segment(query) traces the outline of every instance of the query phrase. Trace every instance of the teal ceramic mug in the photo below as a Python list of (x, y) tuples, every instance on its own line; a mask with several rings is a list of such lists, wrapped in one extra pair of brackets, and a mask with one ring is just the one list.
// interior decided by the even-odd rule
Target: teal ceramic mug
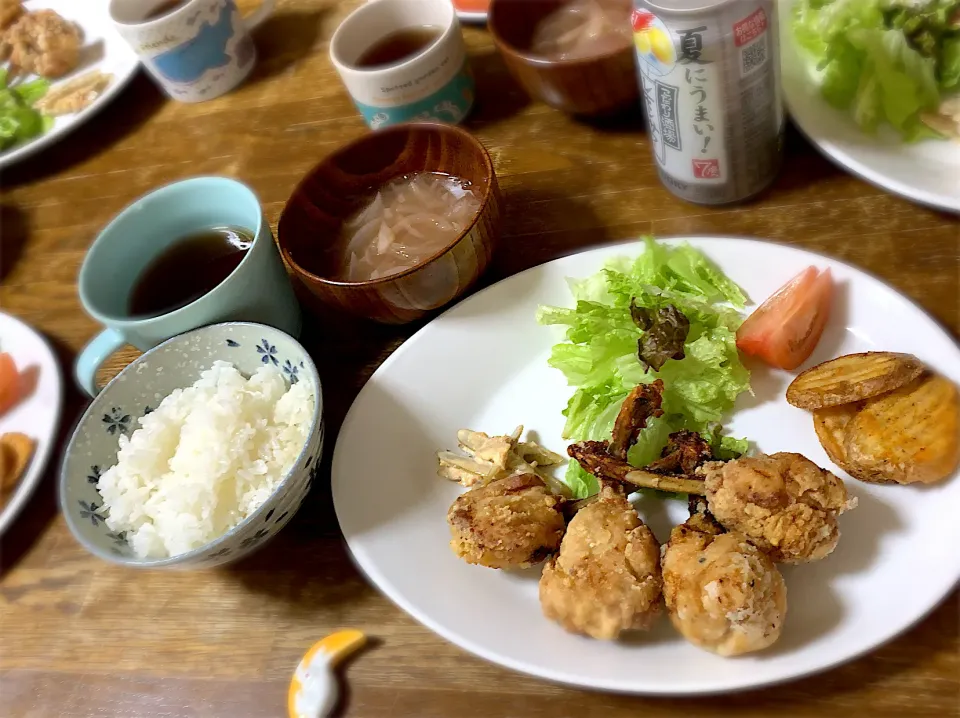
[[(278, 250), (255, 193), (244, 184), (228, 178), (198, 177), (171, 184), (144, 196), (122, 211), (99, 235), (85, 257), (78, 280), (80, 298), (85, 310), (106, 328), (82, 350), (75, 367), (76, 380), (92, 397), (98, 393), (95, 378), (100, 365), (119, 348), (128, 343), (144, 352), (169, 338), (201, 326), (226, 321), (248, 321), (271, 325), (297, 338), (301, 324), (300, 310)], [(130, 296), (141, 273), (171, 245), (186, 236), (220, 226), (234, 226), (248, 229), (255, 239), (240, 263), (226, 279), (194, 302), (159, 316), (139, 317), (129, 315)]]

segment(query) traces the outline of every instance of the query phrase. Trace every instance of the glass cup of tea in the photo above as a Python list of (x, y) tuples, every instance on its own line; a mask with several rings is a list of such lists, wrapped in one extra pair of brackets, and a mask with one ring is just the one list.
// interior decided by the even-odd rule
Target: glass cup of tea
[(249, 321), (272, 326), (296, 337), (302, 324), (299, 306), (278, 249), (255, 193), (244, 184), (224, 177), (198, 177), (170, 184), (146, 195), (123, 210), (97, 237), (84, 259), (78, 281), (80, 300), (86, 312), (106, 328), (81, 351), (74, 368), (77, 381), (92, 397), (98, 393), (95, 378), (100, 365), (125, 343), (145, 351), (172, 337), (198, 327), (225, 321)]
[(466, 117), (473, 105), (475, 88), (458, 19), (450, 0), (377, 0), (361, 6), (348, 16), (336, 30), (330, 42), (330, 57), (358, 110), (372, 129), (410, 121), (435, 121), (456, 125)]
[(111, 0), (109, 9), (115, 28), (139, 57), (153, 78), (172, 99), (190, 103), (206, 101), (227, 93), (238, 85), (248, 76), (256, 62), (256, 50), (250, 31), (265, 20), (274, 10), (275, 0), (262, 0), (260, 7), (246, 18), (241, 17), (234, 0)]

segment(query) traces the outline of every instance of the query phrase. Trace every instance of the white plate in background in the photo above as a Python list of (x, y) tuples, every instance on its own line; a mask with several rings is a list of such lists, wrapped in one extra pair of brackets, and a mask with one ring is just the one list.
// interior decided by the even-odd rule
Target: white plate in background
[(31, 461), (6, 505), (0, 512), (0, 536), (5, 532), (29, 500), (41, 479), (56, 440), (62, 404), (62, 379), (60, 367), (47, 341), (33, 329), (18, 319), (0, 312), (0, 352), (10, 353), (19, 371), (37, 372), (34, 391), (0, 418), (0, 433), (19, 432), (31, 437), (36, 443)]
[(884, 125), (875, 136), (867, 135), (858, 127), (851, 114), (833, 107), (822, 97), (809, 61), (802, 57), (794, 39), (790, 20), (794, 0), (781, 0), (779, 7), (781, 46), (781, 82), (787, 107), (794, 122), (807, 138), (836, 164), (869, 182), (912, 201), (952, 212), (960, 212), (960, 143), (948, 140), (926, 140), (916, 143), (904, 143), (893, 129)]
[[(78, 24), (84, 31), (84, 46), (97, 45), (102, 48), (102, 57), (96, 62), (82, 66), (69, 75), (51, 82), (51, 88), (69, 81), (74, 77), (96, 70), (113, 75), (111, 83), (93, 103), (79, 113), (57, 117), (54, 125), (48, 132), (33, 139), (0, 152), (0, 169), (30, 156), (61, 139), (72, 130), (90, 119), (120, 93), (136, 73), (139, 67), (139, 61), (136, 55), (114, 28), (108, 12), (109, 0), (29, 0), (23, 4), (28, 11), (52, 9), (65, 18)], [(110, 122), (109, 113), (100, 118), (100, 122)]]

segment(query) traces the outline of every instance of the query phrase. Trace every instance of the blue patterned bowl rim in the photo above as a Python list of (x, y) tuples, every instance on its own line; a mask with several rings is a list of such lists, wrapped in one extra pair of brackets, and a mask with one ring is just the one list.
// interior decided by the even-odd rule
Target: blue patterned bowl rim
[[(81, 545), (96, 556), (112, 563), (138, 568), (159, 568), (185, 562), (204, 556), (223, 544), (231, 542), (233, 537), (260, 518), (271, 499), (285, 493), (293, 476), (299, 468), (310, 448), (315, 434), (323, 428), (323, 403), (322, 386), (318, 372), (311, 356), (295, 338), (277, 328), (252, 322), (234, 321), (204, 326), (170, 338), (140, 356), (126, 367), (103, 388), (97, 398), (92, 401), (84, 411), (76, 425), (61, 460), (58, 485), (58, 500), (60, 509), (71, 532)], [(285, 475), (274, 491), (261, 506), (228, 532), (210, 542), (190, 551), (169, 557), (156, 559), (141, 559), (118, 556), (87, 542), (67, 507), (68, 460), (88, 418), (99, 398), (107, 394), (116, 380), (123, 376), (135, 374), (137, 366), (159, 350), (171, 344), (186, 341), (191, 337), (215, 329), (213, 328), (242, 327), (283, 335), (302, 352), (306, 369), (316, 388), (315, 406), (306, 440), (290, 470)], [(322, 458), (318, 455), (315, 460), (319, 462)]]

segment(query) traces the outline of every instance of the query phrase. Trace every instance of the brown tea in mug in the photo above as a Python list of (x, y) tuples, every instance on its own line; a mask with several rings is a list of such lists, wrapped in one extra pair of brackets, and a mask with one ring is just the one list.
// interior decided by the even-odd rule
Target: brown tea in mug
[(361, 54), (355, 64), (357, 68), (363, 69), (398, 64), (417, 54), (433, 43), (441, 35), (442, 29), (437, 26), (426, 25), (406, 28), (389, 34), (379, 40)]
[(166, 0), (148, 11), (143, 20), (145, 22), (150, 21), (171, 13), (187, 4), (188, 0)]
[(128, 312), (133, 317), (160, 316), (187, 305), (206, 294), (225, 280), (242, 261), (253, 242), (253, 234), (245, 228), (223, 226), (213, 228), (186, 236), (172, 244), (146, 267), (137, 279), (129, 299)]

